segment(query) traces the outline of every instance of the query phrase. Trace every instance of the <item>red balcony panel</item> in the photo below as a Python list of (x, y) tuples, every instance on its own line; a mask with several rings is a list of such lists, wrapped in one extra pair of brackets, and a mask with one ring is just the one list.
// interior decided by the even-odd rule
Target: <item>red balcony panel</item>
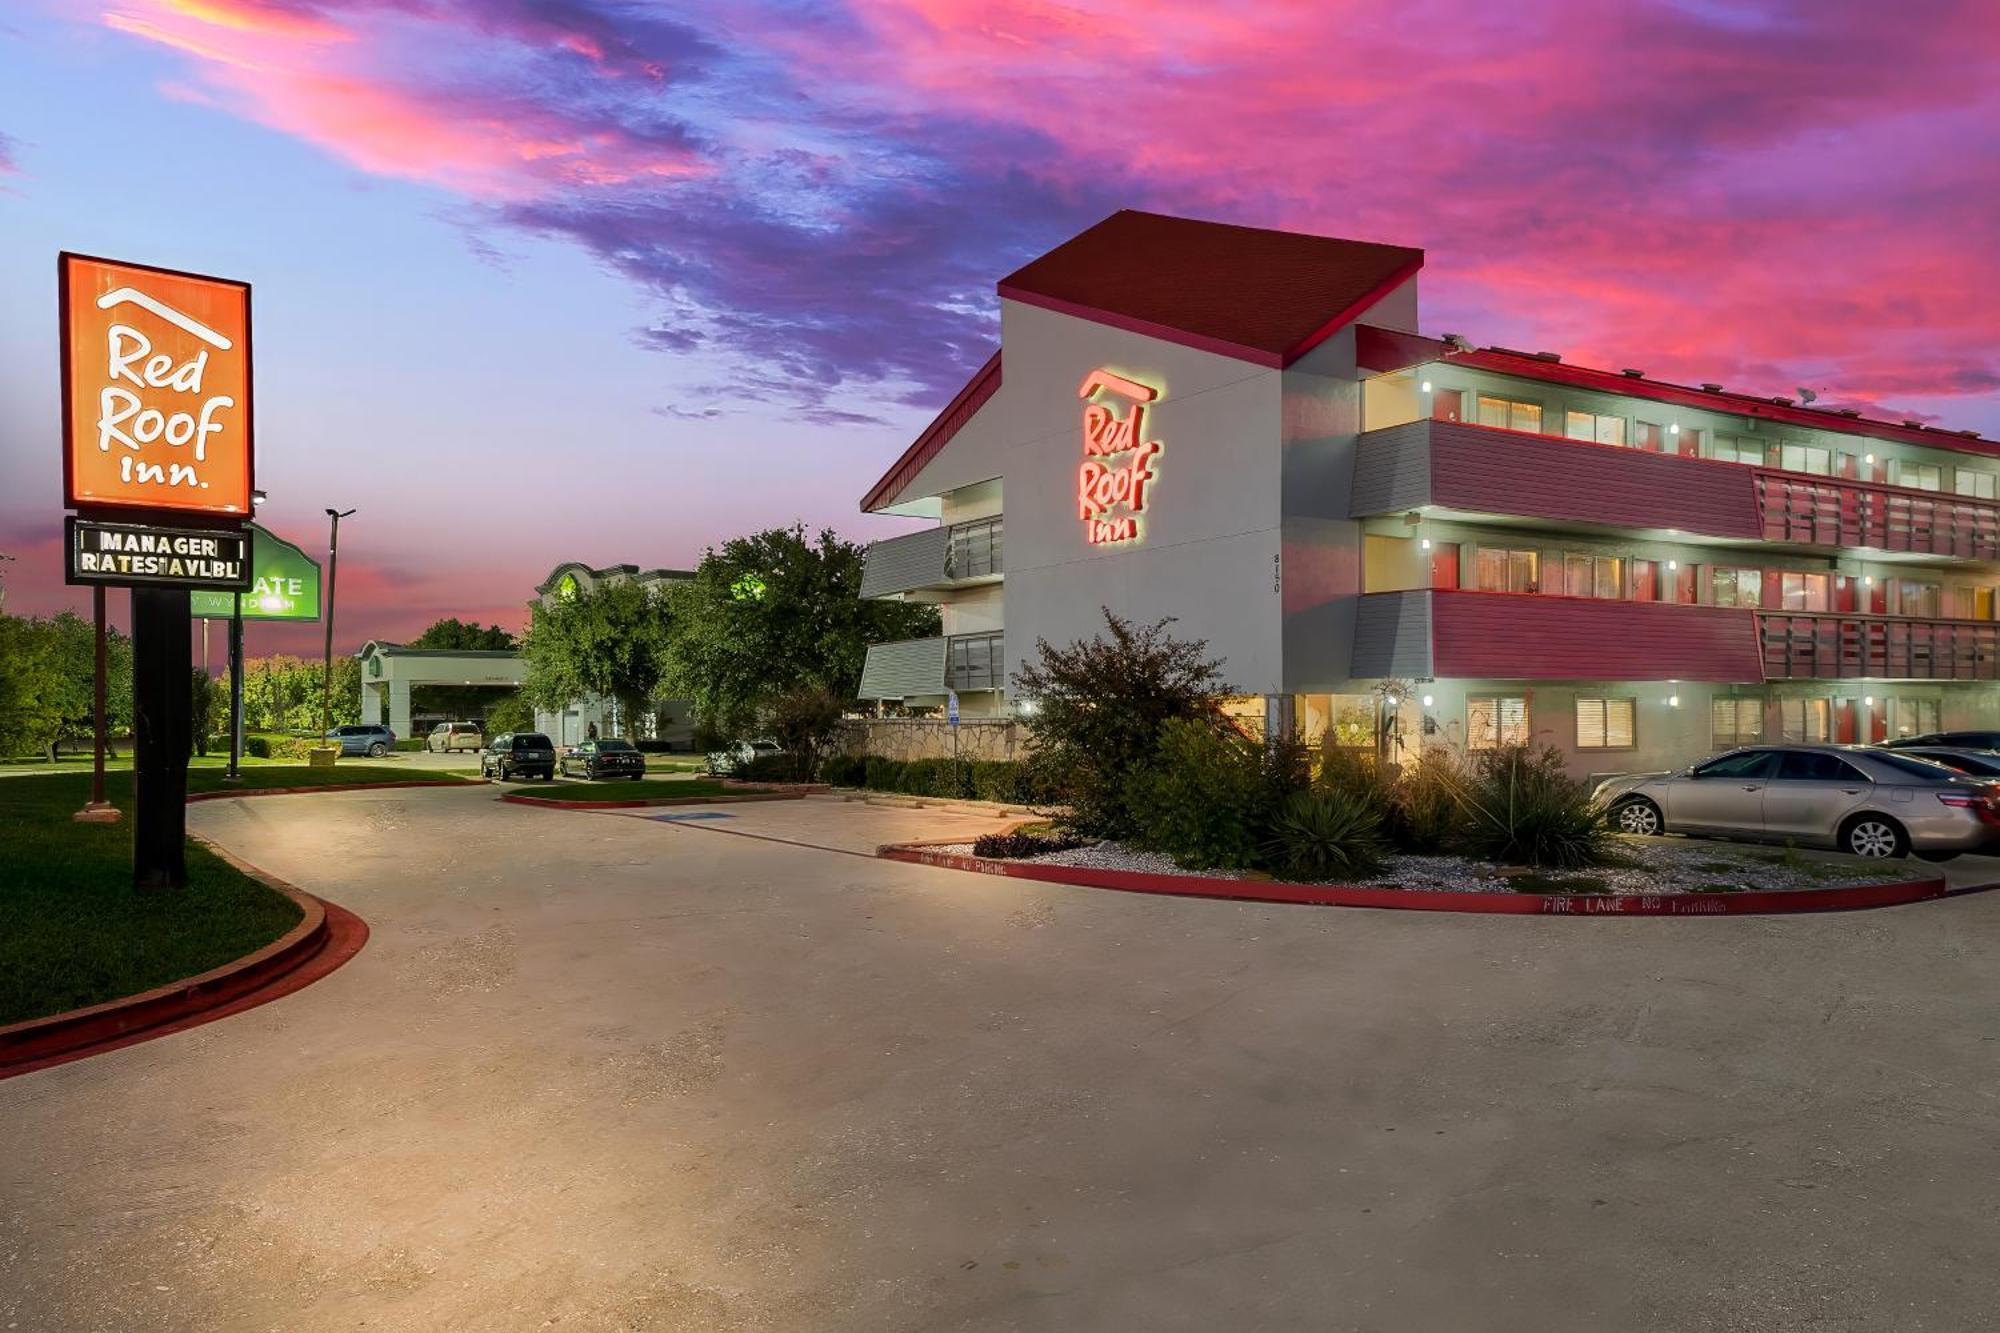
[(1820, 546), (1868, 548), (1992, 562), (2000, 559), (2000, 502), (1764, 469), (1754, 470), (1764, 539)]
[(1817, 613), (1765, 613), (1758, 616), (1764, 671), (1768, 679), (1820, 679), (1859, 678), (2000, 681), (2000, 623), (1985, 621), (1919, 620), (1882, 616)]
[(1764, 678), (1755, 613), (1739, 609), (1523, 594), (1433, 591), (1432, 654), (1435, 676), (1456, 678), (1715, 681), (1754, 682)]
[(1430, 422), (1431, 503), (1460, 510), (1592, 523), (1618, 527), (1669, 528), (1715, 536), (1757, 539), (1763, 536), (1751, 470), (1737, 465), (1457, 423)]

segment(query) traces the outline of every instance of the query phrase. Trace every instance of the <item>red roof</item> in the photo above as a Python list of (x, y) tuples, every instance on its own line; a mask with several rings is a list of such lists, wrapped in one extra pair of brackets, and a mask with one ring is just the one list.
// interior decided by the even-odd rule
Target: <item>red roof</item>
[(1356, 360), (1361, 369), (1383, 372), (1434, 361), (1465, 365), (1502, 374), (1799, 426), (1950, 450), (1990, 455), (2000, 451), (2000, 442), (1981, 440), (1976, 434), (1876, 420), (1738, 392), (1710, 390), (1618, 372), (1567, 364), (1546, 356), (1500, 348), (1458, 350), (1444, 341), (1362, 324), (1357, 327)]
[(895, 498), (944, 447), (1002, 384), (1002, 354), (997, 349), (952, 400), (889, 469), (862, 500), (860, 508), (866, 513), (894, 502)]
[(1425, 259), (1420, 249), (1216, 223), (1123, 209), (1018, 270), (998, 284), (1002, 297), (1266, 366), (1287, 366), (1415, 274)]

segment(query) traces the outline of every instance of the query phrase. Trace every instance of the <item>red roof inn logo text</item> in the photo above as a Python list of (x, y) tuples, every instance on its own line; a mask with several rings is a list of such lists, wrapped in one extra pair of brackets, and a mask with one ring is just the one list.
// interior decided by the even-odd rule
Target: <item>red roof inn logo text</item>
[[(1094, 546), (1136, 541), (1141, 536), (1140, 517), (1146, 507), (1148, 487), (1155, 475), (1151, 467), (1161, 448), (1159, 441), (1146, 440), (1146, 406), (1159, 398), (1160, 391), (1099, 368), (1084, 378), (1079, 393), (1084, 402), (1082, 428), (1084, 461), (1079, 468), (1077, 493), (1080, 519), (1084, 522), (1087, 541)], [(1116, 410), (1117, 397), (1127, 401), (1123, 415)], [(1100, 402), (1099, 394), (1111, 396)]]

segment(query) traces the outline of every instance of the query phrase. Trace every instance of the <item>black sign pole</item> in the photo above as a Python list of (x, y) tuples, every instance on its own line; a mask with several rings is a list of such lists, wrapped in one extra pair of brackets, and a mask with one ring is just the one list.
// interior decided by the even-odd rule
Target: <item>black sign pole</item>
[(225, 782), (241, 781), (240, 765), (242, 756), (244, 731), (243, 706), (244, 699), (242, 595), (239, 591), (232, 596), (232, 612), (228, 642), (228, 668), (230, 675), (231, 736), (229, 761)]
[(134, 709), (134, 884), (140, 891), (186, 888), (185, 841), (187, 770), (192, 738), (192, 645), (190, 595), (186, 588), (139, 587), (132, 590)]

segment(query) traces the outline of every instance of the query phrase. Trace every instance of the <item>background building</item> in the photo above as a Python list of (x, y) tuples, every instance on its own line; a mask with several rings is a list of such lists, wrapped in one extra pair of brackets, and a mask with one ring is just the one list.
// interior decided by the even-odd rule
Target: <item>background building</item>
[(1978, 436), (1767, 397), (1568, 365), (1558, 358), (1417, 335), (1419, 250), (1120, 212), (1000, 282), (1002, 348), (863, 499), (864, 510), (935, 518), (939, 526), (871, 547), (864, 593), (937, 602), (944, 636), (871, 648), (860, 693), (878, 702), (923, 710), (956, 688), (968, 714), (1006, 712), (1007, 671), (1042, 638), (1061, 643), (1098, 632), (1103, 606), (1140, 622), (1168, 616), (1222, 657), (1244, 714), (1338, 745), (1387, 746), (1400, 758), (1428, 738), (1477, 747), (1530, 738), (1560, 746), (1580, 773), (1663, 767), (1757, 738), (1868, 740), (1950, 726), (2000, 725), (2000, 624), (1993, 619), (2000, 576), (2000, 455)]
[[(592, 695), (573, 701), (560, 712), (536, 711), (536, 726), (561, 745), (577, 743), (586, 738), (590, 726), (596, 724), (600, 735), (663, 741), (675, 749), (692, 748), (693, 724), (689, 701), (663, 698), (654, 700), (651, 707), (637, 719), (620, 718), (616, 701)], [(640, 567), (629, 563), (596, 568), (577, 562), (560, 563), (535, 590), (540, 602), (574, 597), (605, 582), (633, 581), (656, 592), (669, 583), (691, 579), (692, 571)]]

